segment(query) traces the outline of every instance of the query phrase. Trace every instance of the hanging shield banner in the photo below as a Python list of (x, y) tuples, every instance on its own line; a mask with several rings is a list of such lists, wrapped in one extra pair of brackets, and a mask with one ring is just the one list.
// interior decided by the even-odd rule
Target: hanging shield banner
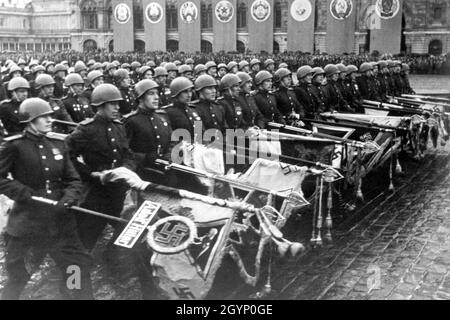
[(159, 23), (162, 20), (164, 12), (162, 7), (159, 3), (153, 2), (152, 2), (146, 7), (145, 12), (146, 19), (150, 22), (150, 23), (155, 24)]
[(311, 16), (312, 12), (312, 6), (310, 1), (308, 0), (294, 0), (291, 6), (290, 12), (293, 19), (299, 22), (301, 22), (305, 21)]
[(130, 8), (127, 4), (121, 3), (120, 3), (115, 7), (114, 12), (114, 17), (117, 22), (121, 24), (125, 24), (128, 23), (131, 17), (131, 12)]
[(332, 0), (330, 6), (330, 12), (333, 17), (337, 20), (344, 20), (348, 18), (351, 14), (353, 10), (353, 4), (352, 0)]
[(398, 13), (400, 9), (400, 5), (399, 0), (377, 0), (375, 7), (375, 10), (378, 16), (383, 19), (391, 19), (395, 17)]
[(227, 23), (231, 21), (234, 15), (234, 8), (231, 2), (225, 0), (223, 1), (219, 1), (216, 6), (215, 9), (215, 13), (217, 20), (223, 23)]
[(250, 10), (251, 15), (253, 19), (257, 22), (262, 22), (266, 21), (269, 17), (271, 13), (271, 7), (267, 0), (257, 0), (252, 3)]
[(180, 17), (182, 21), (188, 23), (192, 23), (196, 21), (198, 17), (198, 9), (194, 2), (188, 1), (187, 1), (180, 6)]

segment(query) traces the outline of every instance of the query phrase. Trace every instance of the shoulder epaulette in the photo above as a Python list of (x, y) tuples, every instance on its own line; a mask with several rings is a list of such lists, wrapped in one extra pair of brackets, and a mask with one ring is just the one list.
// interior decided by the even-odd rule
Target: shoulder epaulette
[(155, 112), (158, 114), (163, 115), (167, 115), (167, 112), (165, 110), (161, 109), (157, 109)]
[(8, 142), (9, 142), (20, 139), (24, 137), (24, 134), (16, 134), (18, 135), (14, 135), (9, 137), (4, 138), (3, 141)]
[(87, 125), (93, 122), (94, 122), (94, 118), (88, 118), (79, 123), (81, 125)]
[(123, 116), (123, 120), (124, 118), (125, 120), (130, 118), (135, 115), (138, 114), (137, 110), (135, 110), (130, 113)]
[(9, 99), (5, 99), (5, 100), (0, 101), (0, 105), (4, 104), (5, 103), (9, 103), (13, 100)]
[(165, 110), (166, 109), (167, 109), (174, 106), (172, 105), (174, 104), (169, 104), (169, 105), (161, 107), (161, 109)]
[(59, 133), (51, 132), (50, 132), (46, 134), (46, 137), (52, 139), (58, 140), (61, 141), (65, 141), (65, 139), (66, 139), (68, 135)]
[(221, 101), (225, 99), (223, 98), (225, 97), (221, 96), (217, 98), (216, 101), (216, 102), (220, 102)]
[(114, 119), (113, 122), (118, 124), (122, 124), (124, 123), (120, 120), (116, 119)]

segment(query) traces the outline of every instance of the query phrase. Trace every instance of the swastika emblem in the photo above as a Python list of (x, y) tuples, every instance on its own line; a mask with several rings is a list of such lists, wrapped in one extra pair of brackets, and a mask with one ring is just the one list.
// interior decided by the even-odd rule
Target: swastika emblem
[(178, 246), (185, 241), (189, 234), (189, 229), (185, 223), (179, 222), (168, 222), (163, 225), (159, 231), (158, 229), (155, 235), (155, 241), (160, 244), (165, 245), (169, 247), (174, 247)]

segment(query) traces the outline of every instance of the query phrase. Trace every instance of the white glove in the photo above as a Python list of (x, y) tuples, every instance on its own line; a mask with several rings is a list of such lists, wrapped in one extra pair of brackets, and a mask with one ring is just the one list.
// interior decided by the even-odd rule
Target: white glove
[(132, 188), (139, 190), (145, 190), (151, 183), (144, 181), (134, 172), (124, 167), (120, 167), (115, 169), (106, 171), (104, 180), (107, 180), (109, 182), (124, 182)]

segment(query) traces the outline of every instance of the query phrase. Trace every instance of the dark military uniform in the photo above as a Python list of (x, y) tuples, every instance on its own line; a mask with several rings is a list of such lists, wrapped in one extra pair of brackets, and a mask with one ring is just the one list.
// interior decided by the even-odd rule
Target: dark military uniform
[(199, 116), (202, 122), (203, 130), (216, 129), (223, 133), (224, 133), (228, 126), (226, 119), (225, 109), (222, 105), (214, 101), (213, 102), (201, 99), (191, 105)]
[(180, 103), (176, 101), (174, 104), (164, 108), (167, 113), (173, 130), (184, 129), (188, 130), (191, 135), (191, 139), (195, 138), (194, 137), (194, 130), (196, 126), (195, 121), (201, 121), (201, 119), (197, 112), (192, 108), (185, 104)]
[(62, 101), (67, 111), (73, 120), (74, 122), (78, 123), (88, 118), (91, 118), (95, 115), (89, 104), (89, 100), (83, 95), (76, 95), (71, 92), (68, 96), (62, 99)]
[(314, 119), (315, 116), (318, 112), (314, 98), (314, 97), (311, 90), (311, 85), (307, 83), (299, 83), (299, 85), (295, 87), (294, 91), (296, 95), (298, 101), (301, 102), (304, 107), (304, 111), (306, 119)]
[(64, 83), (64, 79), (55, 76), (54, 78), (55, 82), (54, 97), (57, 98), (61, 99), (62, 98), (65, 96)]
[[(126, 167), (132, 170), (136, 169), (135, 168), (134, 156), (129, 148), (125, 130), (120, 121), (108, 119), (96, 113), (94, 118), (83, 121), (78, 127), (67, 139), (71, 158), (81, 177), (87, 185), (87, 192), (81, 206), (85, 208), (113, 216), (118, 217), (123, 209), (123, 204), (128, 187), (119, 183), (106, 183), (104, 186), (99, 179), (91, 176), (92, 172), (100, 172), (120, 167)], [(81, 240), (87, 249), (92, 250), (106, 225), (106, 219), (91, 216), (77, 216), (78, 228)], [(115, 228), (117, 233), (119, 226), (115, 223), (111, 223)], [(83, 158), (83, 162), (79, 161), (78, 156)]]
[(380, 73), (377, 78), (378, 78), (379, 87), (379, 91), (380, 97), (383, 102), (385, 102), (388, 100), (387, 97), (389, 94), (389, 84), (388, 77), (384, 74)]
[(265, 119), (265, 123), (271, 122), (275, 122), (285, 124), (285, 121), (277, 106), (275, 95), (270, 92), (258, 90), (254, 96), (255, 101), (258, 108), (264, 117)]
[(260, 112), (252, 95), (241, 92), (238, 100), (243, 109), (243, 119), (242, 128), (246, 130), (251, 127), (256, 126), (262, 129), (265, 128), (264, 116)]
[(166, 111), (161, 110), (151, 111), (138, 108), (138, 110), (125, 119), (125, 127), (129, 143), (130, 149), (134, 152), (137, 164), (144, 167), (153, 167), (155, 160), (159, 159), (170, 160), (171, 144), (171, 137), (172, 131)]
[(165, 86), (159, 86), (158, 88), (159, 102), (159, 106), (162, 107), (168, 106), (170, 102), (170, 100), (167, 89)]
[(225, 111), (226, 121), (230, 129), (245, 129), (249, 127), (244, 117), (244, 108), (241, 103), (239, 99), (233, 98), (230, 94), (225, 94), (219, 101)]
[(124, 115), (131, 113), (134, 109), (135, 110), (136, 105), (135, 98), (132, 87), (128, 87), (130, 88), (119, 88), (120, 91), (122, 96), (123, 100), (119, 102), (120, 108), (120, 112), (123, 116)]
[(327, 84), (326, 84), (324, 88), (327, 95), (327, 98), (328, 106), (331, 111), (350, 112), (354, 112), (349, 106), (348, 102), (345, 99), (342, 92), (341, 92), (337, 83), (331, 80), (329, 80)]
[(379, 101), (380, 99), (374, 83), (372, 77), (369, 77), (365, 75), (363, 75), (358, 78), (357, 82), (363, 99), (375, 101)]
[(394, 86), (394, 96), (396, 97), (400, 97), (403, 92), (403, 82), (400, 74), (399, 73), (395, 73), (393, 76), (393, 80), (395, 85)]
[(405, 94), (415, 94), (415, 92), (412, 88), (410, 84), (410, 82), (407, 74), (401, 74), (402, 84), (403, 82), (402, 93)]
[(359, 87), (356, 81), (350, 79), (345, 82), (345, 91), (346, 99), (354, 110), (359, 113), (364, 113), (363, 104), (361, 93), (359, 89)]
[(6, 100), (0, 103), (0, 120), (3, 124), (6, 136), (11, 136), (19, 133), (23, 131), (24, 125), (20, 123), (19, 114), (19, 108), (21, 103), (15, 100)]
[(401, 91), (395, 86), (397, 85), (395, 80), (394, 78), (394, 74), (390, 73), (389, 73), (387, 77), (388, 78), (389, 88), (389, 94), (392, 96), (398, 96)]
[[(77, 201), (81, 194), (82, 185), (80, 179), (69, 157), (64, 141), (25, 131), (23, 135), (7, 138), (0, 149), (0, 194), (4, 194), (16, 202), (9, 214), (6, 230), (6, 268), (9, 274), (8, 281), (3, 292), (3, 299), (18, 299), (21, 293), (31, 276), (25, 267), (25, 257), (30, 250), (40, 258), (44, 257), (46, 253), (50, 253), (62, 273), (62, 293), (70, 295), (66, 286), (66, 281), (68, 276), (67, 267), (74, 265), (81, 268), (81, 289), (73, 291), (73, 297), (87, 299), (92, 298), (92, 291), (89, 273), (89, 268), (92, 262), (90, 256), (83, 247), (75, 230), (75, 219), (72, 213), (66, 210), (62, 204)], [(58, 201), (60, 205), (53, 207), (32, 201), (30, 196), (39, 196)], [(7, 178), (9, 172), (14, 179)]]
[(280, 86), (279, 89), (274, 92), (276, 99), (278, 108), (282, 114), (285, 118), (287, 120), (289, 116), (292, 112), (299, 114), (301, 118), (304, 118), (305, 114), (303, 105), (299, 102), (295, 94), (294, 90), (286, 87)]
[[(59, 99), (47, 97), (47, 98), (40, 96), (40, 98), (48, 102), (50, 105), (54, 113), (53, 116), (54, 119), (69, 122), (74, 122), (70, 115), (67, 111), (65, 107), (63, 102)], [(63, 124), (54, 123), (53, 126), (53, 131), (59, 133), (68, 133), (74, 128)]]
[(318, 118), (321, 112), (322, 113), (328, 111), (327, 104), (327, 99), (325, 94), (324, 91), (323, 85), (316, 83), (315, 83), (310, 87), (310, 91), (313, 97), (316, 108), (315, 114), (314, 118)]

